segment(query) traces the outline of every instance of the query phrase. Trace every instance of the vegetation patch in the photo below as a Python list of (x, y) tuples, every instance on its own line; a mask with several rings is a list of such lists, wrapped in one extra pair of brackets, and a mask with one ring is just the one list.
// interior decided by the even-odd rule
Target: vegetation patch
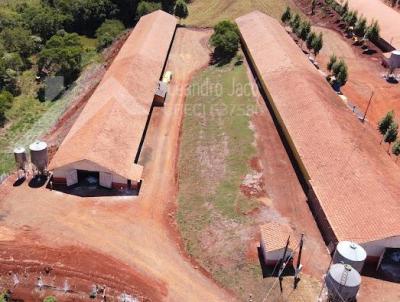
[(246, 196), (241, 192), (240, 187), (246, 175), (252, 172), (249, 162), (257, 153), (253, 144), (254, 136), (250, 126), (251, 115), (256, 111), (256, 104), (252, 94), (245, 67), (234, 61), (221, 67), (211, 66), (195, 78), (189, 90), (189, 95), (186, 101), (186, 112), (184, 121), (179, 164), (179, 195), (178, 222), (187, 251), (212, 273), (213, 277), (225, 286), (231, 288), (244, 297), (258, 285), (262, 282), (261, 271), (256, 261), (247, 259), (246, 251), (255, 229), (255, 223), (248, 213), (260, 205), (256, 198)]

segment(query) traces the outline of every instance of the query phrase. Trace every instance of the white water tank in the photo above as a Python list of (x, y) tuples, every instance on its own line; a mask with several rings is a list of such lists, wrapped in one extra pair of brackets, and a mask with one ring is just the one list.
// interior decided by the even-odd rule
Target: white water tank
[(326, 277), (326, 285), (328, 292), (329, 301), (333, 302), (340, 301), (340, 302), (347, 301), (345, 302), (355, 301), (359, 289), (361, 284), (361, 277), (357, 270), (356, 270), (349, 265), (345, 264), (338, 263), (331, 266), (328, 273)]
[(48, 162), (48, 148), (46, 143), (41, 141), (36, 141), (29, 146), (30, 151), (31, 161), (40, 172), (44, 172), (47, 168)]
[(395, 50), (391, 52), (390, 60), (389, 61), (389, 65), (391, 69), (393, 69), (400, 68), (400, 50)]
[(333, 258), (333, 264), (340, 263), (348, 264), (350, 265), (359, 272), (361, 272), (365, 262), (367, 254), (363, 247), (354, 242), (348, 241), (340, 241), (337, 246)]
[(25, 170), (27, 161), (27, 157), (25, 148), (21, 147), (16, 147), (18, 148), (15, 148), (13, 152), (14, 152), (15, 161), (17, 166), (17, 169), (24, 170)]

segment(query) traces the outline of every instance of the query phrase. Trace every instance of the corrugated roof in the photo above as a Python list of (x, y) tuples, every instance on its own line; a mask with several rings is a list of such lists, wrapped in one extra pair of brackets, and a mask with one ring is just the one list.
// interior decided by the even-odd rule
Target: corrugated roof
[(169, 49), (177, 22), (176, 18), (162, 11), (157, 11), (141, 18), (109, 68), (105, 75), (55, 155), (50, 165), (50, 170), (55, 170), (78, 161), (87, 160), (106, 168), (123, 177), (134, 180), (140, 180), (143, 167), (134, 163), (135, 158), (138, 151), (158, 83)]
[(289, 226), (280, 224), (276, 222), (270, 222), (260, 226), (261, 240), (266, 252), (273, 251), (285, 248), (287, 240), (290, 235), (289, 248), (293, 250), (296, 248), (297, 242), (293, 235), (293, 231)]
[(243, 39), (270, 96), (310, 178), (310, 182), (327, 217), (329, 223), (338, 239), (355, 241), (360, 243), (400, 235), (400, 187), (398, 183), (400, 176), (399, 168), (379, 146), (374, 136), (370, 135), (369, 128), (358, 121), (333, 91), (329, 85), (308, 60), (277, 20), (259, 12), (253, 12), (236, 20)]
[(377, 20), (379, 24), (380, 28), (380, 34), (383, 39), (397, 49), (400, 49), (400, 14), (394, 9), (390, 7), (385, 3), (381, 0), (350, 0), (348, 1), (350, 9), (358, 11), (358, 16), (363, 15), (370, 22), (373, 20)]

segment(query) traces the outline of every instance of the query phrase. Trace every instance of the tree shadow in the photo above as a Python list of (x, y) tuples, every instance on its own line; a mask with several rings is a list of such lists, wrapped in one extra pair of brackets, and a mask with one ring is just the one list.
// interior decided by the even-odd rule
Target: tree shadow
[(230, 63), (234, 57), (236, 55), (232, 54), (226, 54), (215, 52), (213, 52), (210, 56), (210, 65), (215, 65), (213, 66), (221, 67)]

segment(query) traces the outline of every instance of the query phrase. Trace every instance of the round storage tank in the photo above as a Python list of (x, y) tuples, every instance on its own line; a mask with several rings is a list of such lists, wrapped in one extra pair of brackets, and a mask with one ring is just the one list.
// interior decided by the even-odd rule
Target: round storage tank
[(35, 166), (38, 170), (42, 172), (47, 169), (48, 161), (48, 151), (47, 144), (44, 142), (40, 141), (36, 141), (29, 146), (30, 151), (31, 161)]
[(350, 265), (359, 272), (361, 272), (365, 261), (367, 256), (366, 252), (363, 247), (362, 247), (356, 243), (348, 241), (340, 241), (337, 246), (333, 258), (333, 264), (340, 263), (348, 264)]
[(25, 148), (21, 147), (18, 147), (14, 149), (14, 155), (17, 167), (19, 169), (25, 170), (27, 159), (26, 152)]
[(391, 52), (390, 63), (390, 67), (394, 69), (396, 68), (400, 68), (400, 50), (395, 50)]
[(334, 302), (339, 301), (355, 301), (361, 282), (361, 277), (359, 273), (348, 264), (340, 264), (333, 264), (330, 269), (326, 277), (326, 284), (328, 291), (329, 302), (330, 301)]

